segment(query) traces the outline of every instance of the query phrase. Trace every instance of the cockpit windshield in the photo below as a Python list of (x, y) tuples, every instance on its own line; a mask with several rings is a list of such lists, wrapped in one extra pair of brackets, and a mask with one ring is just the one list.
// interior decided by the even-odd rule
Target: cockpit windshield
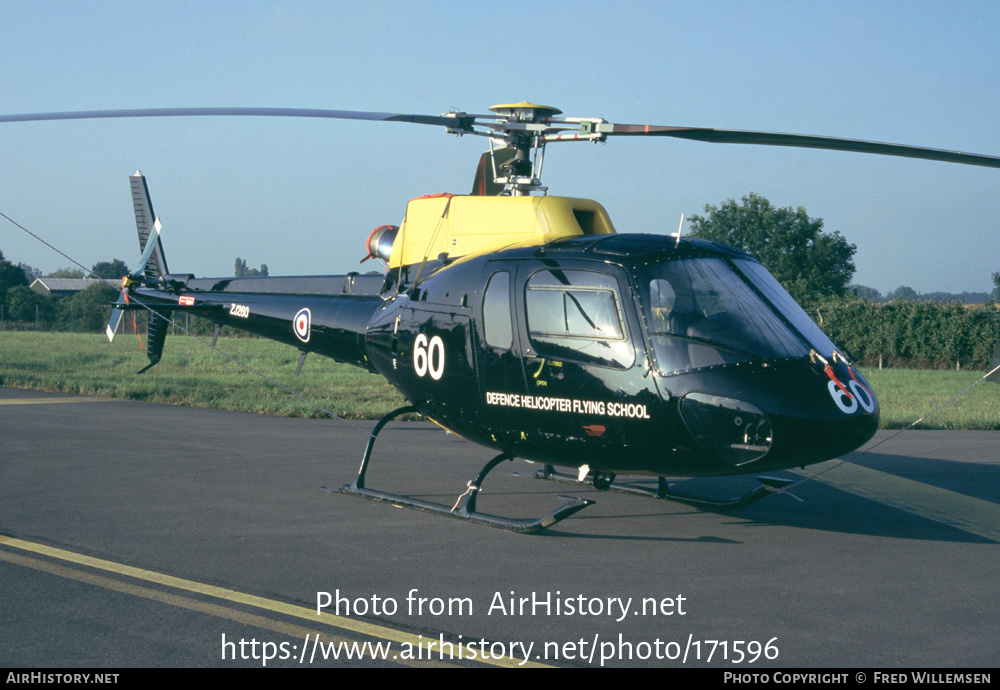
[[(775, 287), (799, 313), (785, 316), (798, 329), (802, 317), (811, 324), (809, 318), (760, 265), (750, 261), (739, 261), (746, 278), (722, 258), (697, 258), (665, 262), (645, 267), (638, 272), (646, 322), (660, 368), (666, 374), (706, 367), (743, 362), (794, 358), (808, 355), (809, 348), (802, 339), (775, 310), (786, 312), (792, 308), (776, 294)], [(766, 301), (747, 283), (748, 279), (766, 296)]]
[(767, 270), (757, 262), (738, 258), (733, 263), (747, 278), (782, 314), (816, 351), (827, 357), (831, 356), (836, 346), (820, 328)]

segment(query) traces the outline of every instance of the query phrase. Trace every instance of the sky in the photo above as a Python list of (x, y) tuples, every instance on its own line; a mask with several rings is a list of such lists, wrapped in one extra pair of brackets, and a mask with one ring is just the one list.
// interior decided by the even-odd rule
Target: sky
[[(483, 114), (491, 105), (526, 100), (558, 107), (570, 116), (599, 116), (618, 122), (791, 132), (908, 144), (1000, 156), (1000, 2), (588, 2), (279, 2), (104, 2), (3, 0), (0, 4), (0, 113), (127, 108), (227, 106), (295, 107), (438, 114), (454, 109)], [(158, 118), (0, 124), (0, 211), (86, 266), (119, 257), (134, 267), (139, 255), (127, 177), (139, 168), (147, 178), (171, 271), (207, 276), (231, 275), (237, 255), (253, 267), (266, 262), (272, 275), (336, 274), (358, 269), (371, 228), (402, 221), (407, 199), (436, 192), (468, 193), (484, 139), (451, 137), (434, 127), (396, 123), (262, 118)], [(673, 233), (681, 216), (755, 192), (781, 207), (802, 207), (857, 246), (855, 281), (886, 293), (904, 284), (922, 292), (989, 291), (1000, 264), (1000, 169), (859, 154), (622, 137), (603, 144), (554, 144), (547, 149), (543, 179), (551, 193), (597, 199), (607, 208), (619, 232)], [(70, 262), (0, 217), (0, 252), (50, 273)]]

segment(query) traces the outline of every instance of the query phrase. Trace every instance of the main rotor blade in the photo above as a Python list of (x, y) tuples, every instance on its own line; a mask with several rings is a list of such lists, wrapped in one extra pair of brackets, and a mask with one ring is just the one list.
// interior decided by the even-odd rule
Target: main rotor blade
[(459, 129), (467, 129), (475, 117), (459, 115), (455, 117), (340, 110), (258, 107), (206, 107), (202, 108), (161, 108), (77, 111), (0, 115), (0, 122), (16, 122), (54, 120), (127, 118), (162, 117), (241, 116), (273, 117), (294, 117), (402, 122), (442, 126)]
[[(611, 136), (662, 136), (714, 143), (749, 144), (835, 150), (915, 158), (989, 167), (1000, 168), (1000, 157), (904, 145), (830, 137), (768, 132), (635, 124), (618, 124), (591, 121), (591, 132)], [(274, 117), (291, 117), (402, 122), (446, 127), (451, 130), (473, 133), (475, 126), (483, 126), (509, 133), (518, 127), (504, 121), (497, 126), (480, 120), (496, 120), (495, 116), (462, 113), (446, 116), (339, 110), (259, 107), (210, 107), (206, 108), (165, 108), (77, 111), (0, 115), (0, 123), (52, 120), (164, 117), (239, 116)], [(566, 119), (569, 123), (589, 122), (585, 119)]]
[(614, 124), (606, 131), (610, 135), (639, 136), (663, 136), (715, 143), (751, 144), (835, 150), (915, 158), (989, 167), (1000, 168), (1000, 157), (912, 146), (831, 137), (765, 132), (648, 125)]

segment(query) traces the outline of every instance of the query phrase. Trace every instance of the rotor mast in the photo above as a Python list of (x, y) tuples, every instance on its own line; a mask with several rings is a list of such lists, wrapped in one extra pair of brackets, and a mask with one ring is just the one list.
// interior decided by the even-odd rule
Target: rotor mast
[(551, 118), (563, 112), (558, 108), (526, 102), (512, 104), (498, 104), (489, 109), (497, 115), (497, 123), (494, 127), (499, 131), (492, 137), (502, 141), (505, 145), (514, 149), (514, 157), (505, 165), (506, 175), (495, 175), (495, 182), (505, 185), (505, 191), (513, 196), (524, 196), (536, 191), (544, 193), (548, 188), (541, 185), (541, 169), (544, 158), (545, 134), (549, 130)]

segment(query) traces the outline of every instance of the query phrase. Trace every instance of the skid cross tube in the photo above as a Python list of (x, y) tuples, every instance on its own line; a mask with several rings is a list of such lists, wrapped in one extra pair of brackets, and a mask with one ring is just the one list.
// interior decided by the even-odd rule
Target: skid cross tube
[(365, 479), (375, 441), (378, 435), (389, 421), (400, 415), (419, 411), (414, 406), (405, 406), (388, 413), (374, 427), (366, 447), (358, 474), (353, 483), (344, 485), (339, 492), (399, 506), (438, 514), (488, 526), (521, 533), (533, 533), (549, 527), (590, 505), (594, 501), (568, 496), (560, 496), (564, 503), (546, 516), (534, 519), (515, 519), (481, 513), (476, 510), (476, 499), (486, 477), (501, 462), (515, 459), (511, 453), (504, 452), (491, 459), (481, 470), (475, 480), (469, 482), (467, 491), (459, 496), (454, 507), (390, 493), (370, 489), (365, 486)]
[[(794, 480), (776, 477), (762, 476), (755, 477), (762, 485), (745, 494), (727, 499), (716, 499), (705, 497), (678, 494), (670, 491), (666, 478), (662, 476), (658, 477), (658, 485), (656, 490), (628, 484), (612, 484), (614, 476), (604, 485), (607, 473), (597, 473), (602, 485), (596, 487), (602, 490), (606, 490), (668, 501), (674, 501), (697, 507), (720, 510), (726, 510), (744, 507), (761, 499), (773, 492), (791, 484)], [(546, 464), (543, 469), (537, 471), (534, 476), (537, 478), (579, 485), (587, 484), (568, 474), (557, 472), (552, 464)]]

